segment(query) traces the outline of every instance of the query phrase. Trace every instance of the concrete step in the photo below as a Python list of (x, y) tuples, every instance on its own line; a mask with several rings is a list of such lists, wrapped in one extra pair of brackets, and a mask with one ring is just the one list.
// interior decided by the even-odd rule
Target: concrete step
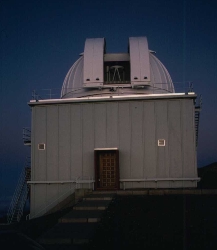
[(94, 191), (91, 193), (95, 195), (98, 194), (113, 195), (115, 195), (116, 194), (118, 190), (107, 190), (109, 191), (105, 190), (98, 190)]
[(85, 200), (77, 204), (73, 207), (73, 210), (105, 210), (108, 206), (111, 201), (109, 200)]
[(83, 198), (83, 200), (110, 200), (110, 201), (114, 198), (114, 194), (105, 194), (97, 193), (93, 193), (89, 195), (88, 195)]
[(99, 222), (103, 212), (103, 210), (74, 210), (72, 211), (61, 218), (59, 219), (59, 223), (94, 223)]

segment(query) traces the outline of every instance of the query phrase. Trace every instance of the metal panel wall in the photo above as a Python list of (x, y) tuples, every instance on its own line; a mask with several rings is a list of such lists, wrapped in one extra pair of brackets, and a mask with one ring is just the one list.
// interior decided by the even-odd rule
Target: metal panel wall
[[(59, 117), (59, 128), (58, 135), (59, 145), (58, 143), (59, 151), (59, 155), (58, 159), (59, 165), (59, 179), (62, 180), (69, 180), (70, 176), (71, 176), (70, 165), (70, 151), (71, 153), (70, 146), (71, 139), (70, 132), (70, 106), (66, 105), (59, 105), (58, 115)], [(60, 185), (59, 188), (59, 194), (61, 195), (66, 192), (69, 188), (68, 185)]]
[(195, 131), (194, 116), (192, 116), (192, 113), (194, 113), (193, 107), (191, 104), (191, 100), (183, 100), (181, 104), (182, 114), (181, 126), (182, 128), (182, 137), (183, 141), (182, 145), (182, 149), (183, 155), (182, 153), (183, 165), (183, 177), (190, 177), (195, 176), (196, 172), (196, 169), (191, 167), (196, 165), (196, 153), (195, 155), (196, 150), (195, 133), (192, 133), (192, 131)]
[(119, 141), (118, 122), (118, 115), (119, 117), (118, 108), (118, 104), (117, 102), (113, 103), (112, 102), (106, 104), (106, 139), (107, 137), (106, 143), (106, 147), (111, 148), (115, 148), (115, 147), (119, 148)]
[[(170, 155), (170, 164), (169, 162), (170, 169), (170, 173), (169, 173), (171, 178), (177, 178), (181, 176), (182, 177), (182, 145), (181, 124), (181, 111), (180, 102), (178, 101), (169, 101), (168, 104), (168, 125), (169, 137), (168, 139), (169, 143), (168, 147), (168, 151)], [(172, 182), (172, 187), (178, 187), (179, 184), (180, 186), (180, 183), (174, 182), (173, 184)]]
[(94, 148), (106, 148), (106, 105), (105, 103), (101, 103), (99, 104), (95, 104), (94, 107)]
[(71, 162), (71, 178), (73, 178), (78, 177), (83, 175), (83, 159), (82, 154), (83, 156), (82, 143), (82, 138), (83, 140), (82, 131), (82, 107), (79, 103), (74, 105), (70, 105), (71, 109), (71, 129), (70, 134), (71, 138), (71, 150), (70, 154)]
[[(47, 166), (46, 161), (47, 159), (46, 150), (38, 150), (38, 144), (40, 143), (44, 143), (46, 147), (46, 107), (42, 106), (38, 108), (36, 108), (33, 112), (33, 117), (32, 119), (34, 131), (32, 131), (33, 141), (34, 142), (32, 155), (34, 156), (32, 160), (32, 180), (46, 180), (47, 176)], [(44, 185), (40, 185), (36, 187), (34, 186), (33, 185), (31, 193), (34, 193), (31, 199), (31, 213), (36, 211), (38, 212), (43, 209), (42, 208), (46, 206), (46, 188)], [(36, 166), (38, 167), (33, 167)]]
[[(47, 106), (47, 126), (46, 130), (47, 138), (46, 150), (47, 154), (47, 180), (51, 181), (55, 181), (59, 180), (59, 145), (58, 146), (59, 140), (58, 136), (59, 130), (59, 119), (58, 114), (59, 108), (56, 104), (52, 106)], [(46, 185), (46, 204), (48, 204), (55, 200), (58, 193), (58, 185)]]
[[(94, 148), (105, 148), (114, 147), (119, 149), (120, 175), (120, 179), (134, 179), (183, 178), (197, 178), (194, 118), (194, 105), (192, 99), (179, 99), (177, 100), (135, 100), (94, 103), (72, 103), (61, 105), (54, 104), (45, 106), (39, 106), (33, 107), (32, 146), (32, 181), (44, 181), (69, 180), (81, 176), (94, 177)], [(32, 187), (31, 213), (36, 212), (44, 206), (48, 204), (55, 198), (65, 193), (70, 189), (70, 185), (66, 184), (62, 185), (51, 185), (37, 184)], [(155, 188), (170, 188), (190, 186), (194, 187), (196, 183), (179, 181), (161, 181), (155, 182), (154, 180), (150, 182), (127, 182), (126, 188), (136, 187)], [(38, 150), (37, 144), (42, 142), (46, 144), (46, 150)], [(166, 145), (161, 147), (158, 146), (158, 139), (165, 139)]]
[(94, 132), (95, 134), (94, 127), (94, 109), (93, 105), (95, 105), (91, 103), (89, 104), (82, 104), (82, 125), (83, 123), (82, 130), (82, 147), (83, 171), (82, 175), (85, 176), (89, 176), (93, 177), (94, 175), (94, 156), (93, 158), (94, 152)]
[[(143, 174), (143, 154), (144, 150), (143, 139), (143, 102), (139, 101), (138, 102), (134, 102), (130, 104), (131, 112), (131, 150), (130, 155), (131, 153), (131, 178), (142, 178)], [(140, 187), (143, 187), (143, 183), (140, 183)]]
[(47, 164), (46, 166), (47, 157), (46, 152), (47, 154), (47, 150), (38, 150), (38, 144), (44, 143), (46, 148), (47, 137), (46, 139), (46, 130), (47, 132), (46, 125), (46, 107), (42, 107), (44, 106), (37, 108), (35, 111), (35, 117), (34, 121), (35, 125), (34, 136), (34, 143), (35, 143), (34, 147), (35, 151), (34, 163), (38, 167), (34, 169), (34, 174), (33, 178), (35, 179), (46, 180), (47, 176), (46, 177)]
[(130, 155), (131, 149), (131, 120), (130, 107), (130, 103), (128, 102), (121, 102), (123, 103), (119, 103), (119, 118), (118, 122), (119, 130), (118, 128), (119, 134), (119, 154), (120, 174), (120, 178), (130, 178), (131, 174), (131, 153)]
[[(155, 102), (155, 106), (156, 126), (156, 142), (155, 142), (157, 149), (157, 153), (156, 157), (157, 161), (157, 174), (158, 178), (167, 178), (169, 177), (169, 173), (168, 146), (168, 135), (167, 116), (167, 102), (163, 101), (157, 101), (159, 102)], [(158, 146), (158, 140), (159, 140), (164, 138), (165, 142), (165, 146)], [(165, 181), (162, 183), (163, 187), (168, 186), (168, 182)]]
[[(143, 110), (144, 114), (143, 125), (144, 131), (143, 136), (144, 134), (143, 142), (144, 140), (144, 150), (143, 171), (143, 178), (155, 178), (157, 174), (157, 168), (156, 170), (157, 163), (156, 150), (157, 152), (156, 141), (157, 141), (156, 134), (156, 125), (155, 106), (155, 102), (149, 101), (151, 102), (144, 102), (144, 106)], [(156, 188), (155, 183), (149, 182), (148, 182), (144, 184), (144, 187), (149, 188)]]

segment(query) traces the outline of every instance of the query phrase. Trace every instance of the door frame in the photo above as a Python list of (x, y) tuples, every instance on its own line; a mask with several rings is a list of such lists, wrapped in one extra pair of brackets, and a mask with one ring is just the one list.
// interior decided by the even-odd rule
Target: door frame
[[(94, 151), (94, 158), (95, 174), (95, 178), (94, 189), (97, 190), (118, 190), (120, 189), (119, 174), (119, 152), (118, 148), (95, 148)], [(103, 150), (104, 153), (105, 151), (110, 152), (114, 152), (116, 156), (116, 188), (112, 189), (104, 188), (100, 187), (99, 174), (100, 176), (100, 169), (99, 158), (100, 154)]]

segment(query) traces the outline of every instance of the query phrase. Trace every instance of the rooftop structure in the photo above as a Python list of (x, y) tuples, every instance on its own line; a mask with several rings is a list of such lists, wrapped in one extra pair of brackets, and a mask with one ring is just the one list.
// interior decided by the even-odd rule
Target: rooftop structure
[(129, 40), (128, 52), (126, 53), (106, 54), (105, 38), (86, 39), (84, 53), (80, 53), (80, 57), (72, 66), (66, 76), (62, 87), (61, 98), (82, 97), (104, 95), (152, 94), (174, 93), (174, 88), (172, 80), (166, 68), (156, 56), (154, 51), (149, 50), (147, 39), (146, 37), (131, 37)]

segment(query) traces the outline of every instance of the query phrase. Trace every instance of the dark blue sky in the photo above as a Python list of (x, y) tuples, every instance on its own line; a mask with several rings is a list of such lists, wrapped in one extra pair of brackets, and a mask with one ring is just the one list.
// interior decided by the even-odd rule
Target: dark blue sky
[[(22, 128), (30, 125), (31, 113), (27, 103), (31, 98), (31, 92), (35, 89), (41, 94), (45, 94), (42, 89), (53, 88), (58, 97), (65, 76), (68, 70), (78, 57), (79, 53), (83, 52), (85, 38), (105, 37), (107, 44), (107, 52), (126, 52), (129, 36), (148, 36), (149, 48), (156, 51), (158, 57), (167, 68), (174, 82), (192, 81), (194, 85), (194, 91), (198, 94), (202, 94), (203, 100), (203, 106), (199, 131), (198, 162), (199, 167), (217, 161), (217, 114), (216, 110), (217, 104), (216, 96), (217, 92), (217, 5), (214, 0), (136, 0), (132, 1), (124, 0), (81, 0), (77, 1), (71, 0), (33, 0), (29, 1), (21, 0), (0, 0), (0, 7), (0, 103), (0, 197), (7, 196), (13, 193), (17, 180), (25, 161), (26, 156), (29, 156), (30, 152), (28, 148), (23, 146), (22, 137)], [(183, 84), (174, 84), (178, 91)]]

